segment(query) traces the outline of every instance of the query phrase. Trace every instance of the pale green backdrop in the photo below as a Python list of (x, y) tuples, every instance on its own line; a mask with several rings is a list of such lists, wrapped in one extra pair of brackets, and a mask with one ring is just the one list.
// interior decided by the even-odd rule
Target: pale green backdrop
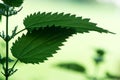
[[(49, 58), (49, 61), (45, 61), (45, 63), (35, 64), (37, 65), (27, 64), (21, 63), (16, 66), (17, 69), (19, 69), (14, 75), (10, 77), (10, 80), (85, 80), (85, 77), (84, 77), (80, 74), (73, 72), (63, 70), (56, 67), (54, 65), (60, 62), (66, 62), (68, 61), (77, 62), (84, 65), (87, 69), (90, 74), (90, 75), (94, 75), (95, 70), (94, 69), (94, 63), (92, 63), (92, 57), (93, 59), (95, 52), (93, 51), (97, 48), (101, 48), (105, 50), (106, 50), (105, 62), (101, 66), (100, 73), (97, 73), (101, 76), (104, 76), (104, 72), (106, 71), (110, 71), (110, 72), (115, 74), (120, 75), (120, 49), (120, 24), (120, 6), (117, 5), (117, 6), (111, 3), (110, 4), (104, 3), (91, 2), (87, 0), (89, 2), (81, 2), (78, 0), (25, 0), (23, 6), (23, 10), (17, 15), (13, 16), (9, 21), (10, 21), (10, 30), (11, 30), (17, 25), (19, 26), (19, 30), (25, 27), (22, 24), (24, 17), (28, 14), (40, 11), (41, 12), (62, 12), (75, 14), (78, 16), (83, 16), (83, 18), (91, 18), (91, 22), (99, 23), (98, 24), (98, 26), (109, 30), (118, 34), (112, 35), (114, 34), (108, 34), (93, 32), (87, 33), (74, 35), (68, 39), (67, 38), (67, 42), (65, 42), (63, 47), (61, 47), (61, 50), (57, 51), (58, 53), (53, 55), (55, 56), (51, 58)], [(5, 20), (3, 16), (2, 21), (2, 23), (0, 23), (0, 31), (4, 30), (5, 23), (4, 22)], [(1, 41), (0, 45), (2, 45), (2, 47), (0, 47), (0, 52), (4, 52), (4, 44), (2, 40), (0, 40)]]

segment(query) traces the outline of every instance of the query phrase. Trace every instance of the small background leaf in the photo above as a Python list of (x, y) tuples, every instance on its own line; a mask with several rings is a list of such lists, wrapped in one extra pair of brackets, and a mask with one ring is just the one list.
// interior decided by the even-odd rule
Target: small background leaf
[(85, 73), (86, 71), (85, 67), (82, 66), (82, 65), (75, 63), (69, 62), (71, 63), (59, 63), (57, 66), (64, 69), (72, 70), (73, 71)]
[(120, 78), (120, 76), (111, 74), (112, 73), (107, 72), (106, 75), (107, 77), (112, 79), (119, 80)]
[(13, 45), (11, 50), (14, 57), (15, 57), (22, 62), (27, 63), (35, 63), (44, 62), (44, 60), (47, 60), (47, 57), (51, 57), (52, 55), (53, 54), (57, 52), (55, 51), (59, 49), (59, 45), (60, 46), (62, 45), (62, 41), (63, 43), (67, 37), (68, 39), (68, 36), (70, 36), (74, 33), (76, 32), (72, 29), (68, 29), (59, 27), (56, 27), (52, 26), (54, 27), (49, 27), (41, 28), (38, 30), (33, 30), (32, 32), (28, 32), (25, 36), (24, 34), (21, 38), (18, 38), (18, 39)]

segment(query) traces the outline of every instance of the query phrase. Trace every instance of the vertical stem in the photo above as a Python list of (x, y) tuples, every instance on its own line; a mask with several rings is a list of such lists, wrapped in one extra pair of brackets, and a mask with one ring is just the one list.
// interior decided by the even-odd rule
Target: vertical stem
[(6, 67), (5, 74), (6, 80), (8, 80), (9, 75), (8, 72), (9, 66), (8, 62), (9, 52), (9, 41), (8, 28), (8, 16), (9, 18), (8, 14), (9, 8), (8, 6), (6, 13), (7, 13), (6, 16)]
[(94, 79), (94, 80), (98, 80), (99, 68), (98, 64), (99, 65), (98, 63), (95, 68)]

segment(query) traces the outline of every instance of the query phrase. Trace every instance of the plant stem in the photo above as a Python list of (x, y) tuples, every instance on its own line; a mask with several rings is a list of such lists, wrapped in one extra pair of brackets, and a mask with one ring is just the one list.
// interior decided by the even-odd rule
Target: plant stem
[(11, 69), (14, 69), (15, 66), (19, 60), (17, 59), (15, 63), (14, 64)]
[(95, 74), (94, 79), (94, 80), (98, 80), (99, 69), (99, 65), (100, 64), (96, 65), (95, 70), (94, 76)]
[(16, 36), (18, 34), (27, 29), (23, 29), (21, 30), (15, 34), (15, 35), (10, 38), (10, 40)]
[(8, 14), (9, 8), (8, 6), (6, 13), (6, 67), (5, 74), (6, 80), (8, 80), (9, 75), (8, 72), (9, 66), (8, 62), (9, 54), (9, 41), (8, 28), (8, 16), (9, 18)]
[(25, 30), (27, 29), (23, 29), (21, 30), (14, 35), (15, 36)]
[[(9, 72), (10, 76), (11, 74), (11, 73), (14, 69), (14, 68), (19, 60), (17, 59), (15, 63), (13, 65), (10, 71)], [(17, 70), (17, 69), (16, 68), (16, 70)], [(13, 73), (12, 72), (12, 74), (13, 74)]]

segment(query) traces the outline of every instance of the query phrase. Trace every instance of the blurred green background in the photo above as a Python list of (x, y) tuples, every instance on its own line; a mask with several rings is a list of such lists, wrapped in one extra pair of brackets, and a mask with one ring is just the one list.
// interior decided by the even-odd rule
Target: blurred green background
[[(36, 12), (40, 11), (41, 12), (60, 12), (76, 14), (77, 16), (81, 16), (84, 18), (90, 18), (92, 23), (93, 22), (98, 23), (98, 26), (109, 30), (118, 34), (112, 35), (114, 34), (108, 34), (93, 32), (87, 33), (74, 35), (68, 39), (67, 38), (67, 42), (64, 42), (64, 46), (63, 47), (62, 45), (61, 50), (56, 51), (59, 53), (53, 55), (54, 56), (44, 63), (37, 64), (33, 65), (34, 64), (29, 64), (19, 63), (15, 68), (19, 69), (14, 75), (10, 77), (10, 80), (59, 80), (85, 80), (87, 79), (83, 76), (75, 72), (66, 71), (58, 68), (55, 65), (60, 62), (76, 62), (86, 66), (87, 70), (88, 71), (90, 75), (94, 75), (95, 69), (95, 65), (92, 60), (94, 58), (95, 50), (96, 48), (100, 48), (105, 50), (106, 52), (104, 63), (99, 67), (101, 67), (99, 71), (99, 76), (104, 76), (105, 72), (108, 71), (116, 75), (120, 75), (120, 48), (120, 42), (119, 44), (120, 38), (120, 23), (119, 25), (120, 17), (120, 1), (118, 0), (33, 0), (35, 1), (29, 0), (25, 0), (23, 4), (23, 10), (17, 15), (10, 17), (9, 24), (10, 22), (10, 29), (9, 33), (17, 24), (19, 26), (19, 30), (23, 29), (24, 27), (22, 23), (24, 18), (27, 15)], [(5, 47), (4, 43), (1, 38), (0, 41), (0, 53), (5, 53)], [(2, 17), (2, 21), (0, 24), (0, 31), (5, 30), (5, 19), (6, 18)], [(0, 76), (2, 77), (2, 75), (0, 72)], [(17, 39), (17, 38), (18, 37), (14, 38)], [(9, 43), (12, 44), (12, 43), (13, 42)]]

